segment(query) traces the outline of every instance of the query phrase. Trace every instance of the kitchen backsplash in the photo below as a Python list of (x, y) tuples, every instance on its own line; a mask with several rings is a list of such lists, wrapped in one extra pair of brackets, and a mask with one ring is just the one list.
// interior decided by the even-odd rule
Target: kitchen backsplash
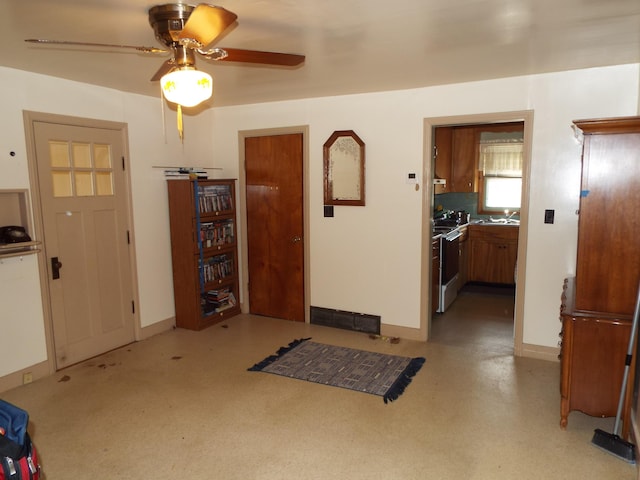
[[(476, 219), (489, 218), (489, 215), (479, 215), (477, 211), (478, 199), (478, 195), (477, 191), (472, 193), (445, 193), (435, 195), (434, 206), (434, 217), (438, 217), (440, 211), (458, 211), (463, 210), (469, 213), (472, 219)], [(514, 215), (514, 218), (518, 219), (520, 215)], [(499, 217), (499, 215), (494, 214), (493, 217)]]

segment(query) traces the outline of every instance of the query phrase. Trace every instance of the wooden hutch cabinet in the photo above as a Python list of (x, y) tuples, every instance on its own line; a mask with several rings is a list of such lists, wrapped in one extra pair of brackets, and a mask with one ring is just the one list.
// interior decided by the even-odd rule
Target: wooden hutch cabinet
[[(640, 237), (640, 216), (637, 209), (640, 204), (640, 117), (575, 121), (575, 126), (584, 134), (576, 268), (575, 278), (566, 280), (561, 308), (561, 427), (566, 427), (570, 410), (576, 410), (595, 416), (612, 416), (616, 414), (640, 275), (640, 249), (637, 242)], [(630, 410), (633, 387), (630, 381), (625, 401), (623, 415), (623, 436), (627, 437), (630, 427)], [(631, 366), (630, 380), (634, 378), (635, 358)]]
[(238, 261), (236, 235), (235, 180), (168, 180), (168, 189), (174, 292), (177, 327), (195, 330), (199, 330), (219, 322), (226, 318), (240, 313), (239, 300)]

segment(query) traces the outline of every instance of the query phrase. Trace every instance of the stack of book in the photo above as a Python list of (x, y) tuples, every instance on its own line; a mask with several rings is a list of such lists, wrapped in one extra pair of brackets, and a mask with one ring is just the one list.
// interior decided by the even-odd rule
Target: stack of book
[(207, 291), (202, 300), (203, 311), (207, 314), (223, 311), (236, 305), (236, 301), (235, 296), (229, 288), (222, 288), (224, 289), (212, 290)]

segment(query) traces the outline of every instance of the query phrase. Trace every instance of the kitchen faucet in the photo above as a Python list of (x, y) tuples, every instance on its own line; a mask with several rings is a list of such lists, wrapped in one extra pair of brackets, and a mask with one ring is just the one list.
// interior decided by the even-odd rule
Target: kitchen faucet
[(512, 218), (515, 214), (516, 215), (520, 213), (516, 211), (514, 211), (510, 213), (508, 209), (507, 209), (503, 212), (505, 212), (506, 220), (508, 220)]

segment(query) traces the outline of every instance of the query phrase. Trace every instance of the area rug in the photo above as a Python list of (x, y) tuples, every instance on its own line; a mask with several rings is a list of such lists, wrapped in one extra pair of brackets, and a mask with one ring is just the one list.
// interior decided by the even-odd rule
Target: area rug
[(276, 353), (251, 367), (248, 371), (259, 371), (316, 383), (349, 389), (383, 397), (385, 403), (395, 400), (404, 392), (426, 360), (421, 357), (412, 358), (366, 351), (317, 343), (306, 338), (293, 341), (286, 347), (282, 347)]

